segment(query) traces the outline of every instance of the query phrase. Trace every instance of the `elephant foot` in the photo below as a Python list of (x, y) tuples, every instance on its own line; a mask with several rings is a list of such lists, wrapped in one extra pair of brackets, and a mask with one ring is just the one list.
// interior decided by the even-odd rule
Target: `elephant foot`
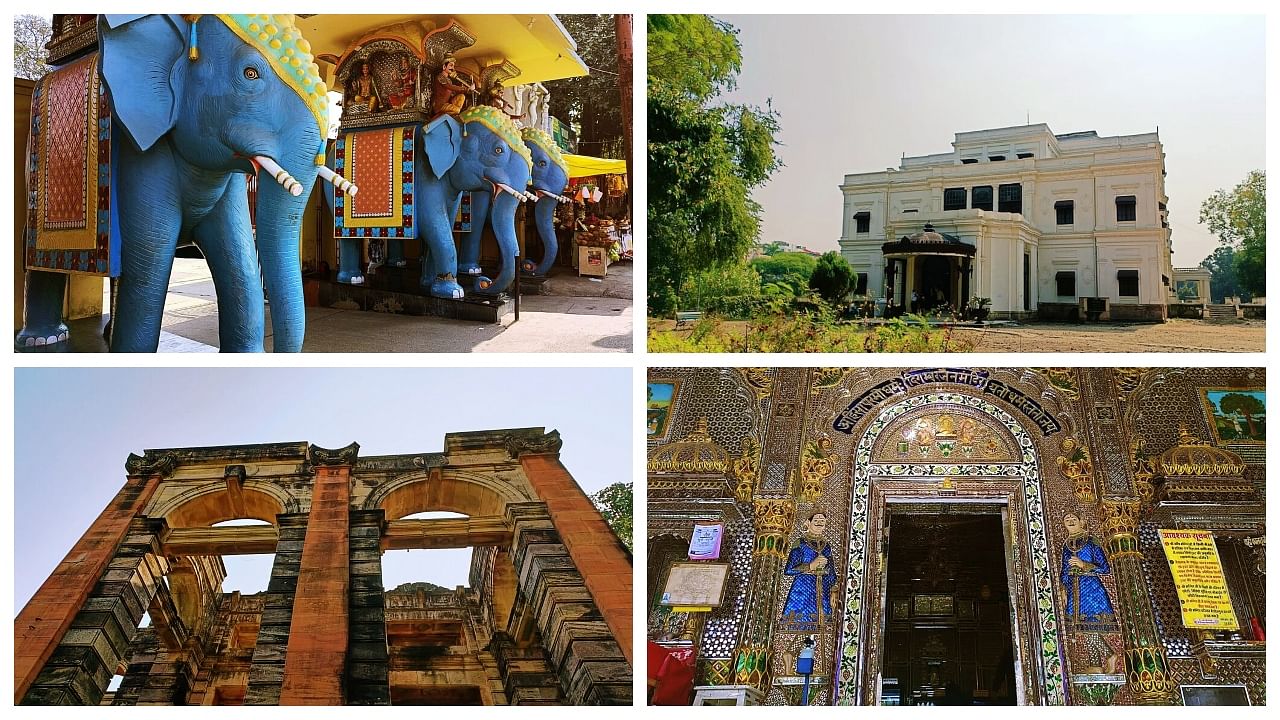
[(337, 277), (337, 282), (345, 284), (360, 285), (365, 282), (364, 276), (359, 274), (353, 274), (339, 273)]
[(463, 289), (452, 277), (447, 278), (438, 278), (433, 281), (430, 286), (430, 294), (434, 297), (448, 299), (461, 299), (464, 295)]
[(464, 265), (459, 267), (459, 273), (465, 275), (478, 276), (482, 274), (482, 268), (477, 264), (471, 264), (469, 265)]
[(69, 345), (69, 329), (64, 325), (60, 325), (49, 333), (32, 333), (24, 329), (16, 336), (14, 346), (16, 352), (41, 353), (48, 353), (67, 352)]
[(475, 293), (491, 296), (500, 294), (499, 291), (494, 290), (494, 281), (482, 275), (476, 278)]

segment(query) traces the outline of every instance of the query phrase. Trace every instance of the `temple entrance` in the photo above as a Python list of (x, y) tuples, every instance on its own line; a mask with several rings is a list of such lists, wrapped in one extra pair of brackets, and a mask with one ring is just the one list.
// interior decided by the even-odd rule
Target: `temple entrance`
[(889, 509), (885, 514), (886, 561), (885, 565), (884, 648), (881, 671), (881, 703), (889, 705), (1011, 705), (1017, 701), (1007, 547), (1008, 530), (1002, 506), (977, 505), (960, 512), (941, 513), (941, 506), (915, 503), (899, 509)]

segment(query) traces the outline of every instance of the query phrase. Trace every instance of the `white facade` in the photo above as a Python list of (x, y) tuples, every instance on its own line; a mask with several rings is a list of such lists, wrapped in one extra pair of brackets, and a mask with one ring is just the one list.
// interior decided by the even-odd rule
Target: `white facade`
[[(1108, 298), (1113, 319), (1163, 319), (1174, 292), (1162, 145), (1156, 133), (1101, 138), (1094, 131), (1056, 135), (1044, 124), (957, 133), (951, 153), (904, 158), (898, 169), (846, 175), (843, 183), (844, 209), (841, 251), (857, 273), (865, 273), (868, 296), (886, 298), (886, 266), (894, 266), (896, 305), (925, 285), (959, 308), (969, 297), (990, 297), (992, 317), (1064, 316), (1085, 297)], [(881, 246), (921, 232), (926, 224), (977, 248), (972, 258), (926, 261), (927, 252), (889, 257)], [(950, 277), (934, 278), (948, 262)]]

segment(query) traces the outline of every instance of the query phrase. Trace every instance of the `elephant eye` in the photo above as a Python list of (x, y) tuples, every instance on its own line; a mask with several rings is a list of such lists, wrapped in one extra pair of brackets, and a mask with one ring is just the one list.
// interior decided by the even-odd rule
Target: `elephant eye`
[(541, 160), (537, 163), (539, 167), (546, 167), (547, 165), (547, 161), (545, 160)]
[(251, 66), (245, 68), (243, 72), (244, 77), (249, 80), (255, 80), (259, 78), (259, 73), (257, 69)]
[(499, 155), (503, 154), (504, 150), (503, 146), (498, 146), (494, 148), (494, 153), (495, 155)]

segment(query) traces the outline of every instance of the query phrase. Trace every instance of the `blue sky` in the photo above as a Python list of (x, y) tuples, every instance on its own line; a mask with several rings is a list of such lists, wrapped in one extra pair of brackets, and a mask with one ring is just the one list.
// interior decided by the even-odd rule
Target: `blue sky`
[[(126, 456), (151, 448), (300, 441), (335, 449), (358, 441), (362, 456), (442, 451), (446, 432), (538, 426), (559, 430), (564, 440), (561, 460), (588, 494), (617, 481), (632, 480), (632, 386), (630, 369), (575, 368), (571, 369), (249, 368), (199, 368), (29, 369), (15, 369), (15, 614), (122, 486)], [(469, 549), (421, 552), (390, 551), (383, 557), (387, 587), (413, 580), (428, 580), (447, 587), (466, 583)], [(267, 581), (269, 555), (228, 566), (247, 586)]]
[(1198, 221), (1200, 203), (1217, 189), (1232, 189), (1252, 170), (1265, 168), (1265, 22), (1262, 16), (923, 15), (717, 15), (738, 28), (744, 59), (737, 90), (723, 99), (763, 106), (770, 97), (781, 116), (781, 159), (787, 164), (753, 197), (765, 207), (762, 239), (789, 242), (821, 251), (838, 249), (843, 199), (838, 187), (845, 174), (897, 168), (902, 156), (949, 152), (956, 132), (1045, 122), (1056, 133), (1096, 130), (1101, 136), (1151, 132), (1158, 128), (1164, 147), (1175, 267), (1195, 266), (1219, 244)]

